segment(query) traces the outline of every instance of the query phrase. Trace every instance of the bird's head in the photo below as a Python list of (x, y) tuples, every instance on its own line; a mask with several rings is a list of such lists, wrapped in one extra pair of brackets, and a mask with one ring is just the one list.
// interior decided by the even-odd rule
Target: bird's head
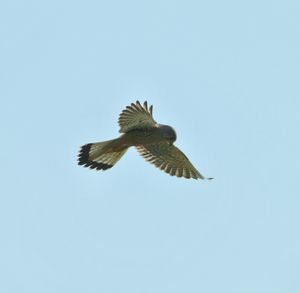
[(162, 137), (171, 145), (175, 142), (177, 137), (176, 134), (175, 130), (171, 127), (167, 125), (165, 125), (159, 124), (159, 128), (161, 132)]

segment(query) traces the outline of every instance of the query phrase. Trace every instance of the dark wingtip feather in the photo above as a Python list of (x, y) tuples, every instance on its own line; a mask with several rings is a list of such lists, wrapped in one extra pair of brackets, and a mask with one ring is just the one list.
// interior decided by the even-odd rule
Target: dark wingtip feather
[(149, 109), (150, 114), (153, 115), (153, 105), (151, 105)]
[(147, 113), (148, 111), (148, 106), (147, 101), (144, 101), (144, 105), (143, 103), (145, 110), (146, 108)]

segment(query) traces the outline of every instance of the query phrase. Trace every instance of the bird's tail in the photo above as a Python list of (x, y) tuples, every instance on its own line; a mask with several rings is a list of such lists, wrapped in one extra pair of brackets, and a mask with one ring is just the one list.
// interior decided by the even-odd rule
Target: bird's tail
[(119, 138), (116, 139), (102, 142), (94, 143), (90, 143), (82, 146), (79, 153), (78, 158), (78, 164), (92, 169), (101, 170), (105, 170), (110, 168), (114, 166), (127, 151), (128, 147), (122, 146), (121, 142)]

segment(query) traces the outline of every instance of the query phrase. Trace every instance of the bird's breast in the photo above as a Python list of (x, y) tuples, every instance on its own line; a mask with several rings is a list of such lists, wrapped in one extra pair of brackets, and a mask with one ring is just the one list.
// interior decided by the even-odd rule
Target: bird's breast
[(126, 133), (121, 137), (123, 142), (127, 145), (130, 146), (135, 146), (148, 144), (157, 143), (162, 141), (162, 138), (160, 134), (155, 129), (153, 130), (133, 130)]

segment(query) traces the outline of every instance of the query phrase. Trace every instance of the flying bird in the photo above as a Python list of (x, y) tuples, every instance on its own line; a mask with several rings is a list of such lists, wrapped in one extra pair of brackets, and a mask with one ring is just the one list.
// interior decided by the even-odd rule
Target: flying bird
[(211, 178), (205, 178), (192, 164), (182, 151), (177, 148), (174, 144), (176, 137), (176, 132), (171, 126), (159, 124), (153, 119), (153, 106), (148, 107), (147, 101), (142, 105), (137, 100), (122, 111), (119, 117), (118, 122), (120, 129), (121, 136), (115, 139), (101, 142), (84, 144), (81, 148), (78, 157), (78, 164), (91, 169), (101, 170), (105, 170), (114, 166), (121, 158), (125, 154), (129, 147), (134, 146), (145, 159), (167, 173), (173, 176), (197, 179), (213, 179)]

